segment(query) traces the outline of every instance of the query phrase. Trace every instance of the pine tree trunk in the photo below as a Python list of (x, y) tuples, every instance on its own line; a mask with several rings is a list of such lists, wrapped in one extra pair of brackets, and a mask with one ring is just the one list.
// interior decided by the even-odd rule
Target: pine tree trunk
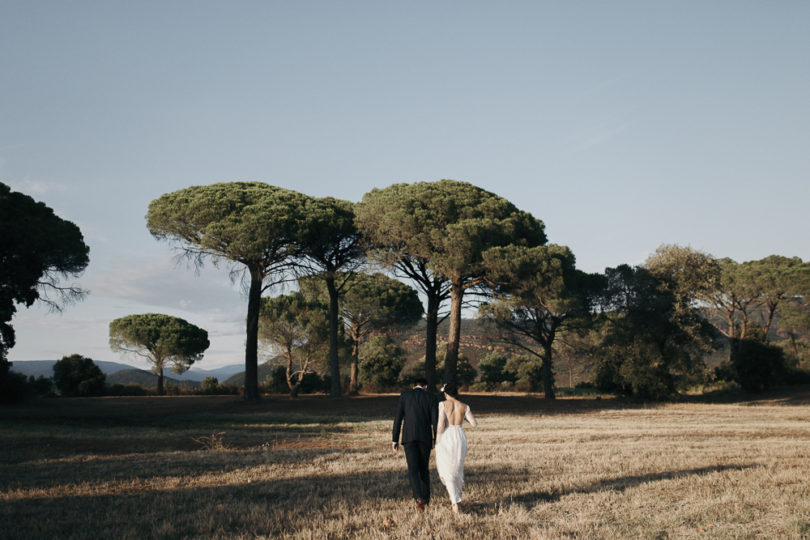
[(350, 367), (350, 376), (349, 393), (353, 395), (357, 394), (359, 389), (358, 373), (359, 355), (359, 337), (354, 335), (353, 342), (354, 340), (352, 351), (352, 359)]
[(255, 401), (260, 399), (258, 388), (258, 324), (261, 295), (262, 279), (260, 273), (255, 269), (250, 269), (251, 279), (250, 287), (248, 297), (248, 308), (246, 330), (245, 367), (245, 382), (244, 399), (247, 401)]
[(461, 319), (461, 311), (463, 296), (463, 287), (460, 279), (453, 281), (451, 288), (450, 323), (448, 338), (447, 351), (445, 361), (445, 373), (444, 382), (450, 384), (457, 384), (457, 365), (460, 339)]
[(554, 378), (552, 366), (552, 350), (551, 341), (543, 346), (544, 352), (542, 367), (544, 391), (545, 399), (555, 399), (554, 388)]
[(428, 306), (426, 314), (426, 332), (425, 355), (425, 377), (428, 383), (428, 387), (432, 392), (436, 387), (436, 354), (438, 323), (439, 300), (436, 294), (428, 294)]
[(162, 365), (158, 366), (157, 373), (158, 378), (157, 385), (157, 393), (160, 397), (164, 395), (164, 378), (163, 369)]
[[(288, 386), (290, 390), (290, 396), (294, 398), (297, 397), (299, 384), (294, 382), (293, 383), (292, 372), (293, 354), (292, 349), (288, 344), (287, 350), (287, 354), (286, 379)], [(299, 379), (299, 383), (303, 375), (303, 373)]]
[(338, 293), (335, 284), (335, 279), (333, 275), (328, 275), (325, 279), (329, 296), (329, 361), (331, 381), (330, 397), (340, 397), (342, 393), (340, 375), (338, 352)]

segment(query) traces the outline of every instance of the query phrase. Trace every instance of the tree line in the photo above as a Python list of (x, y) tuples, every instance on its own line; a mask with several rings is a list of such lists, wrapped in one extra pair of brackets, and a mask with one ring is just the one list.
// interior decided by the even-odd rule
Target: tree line
[[(662, 246), (640, 267), (624, 265), (593, 274), (579, 270), (570, 248), (548, 243), (543, 222), (499, 196), (465, 182), (442, 180), (374, 188), (357, 203), (327, 197), (319, 198), (258, 182), (232, 182), (190, 187), (162, 195), (149, 204), (146, 226), (156, 239), (166, 241), (197, 265), (225, 263), (246, 284), (245, 399), (259, 399), (258, 341), (272, 344), (284, 359), (284, 378), (293, 395), (318, 359), (326, 358), (330, 396), (344, 393), (339, 361), (342, 347), (351, 347), (348, 392), (358, 391), (361, 344), (397, 325), (425, 320), (424, 374), (432, 388), (439, 381), (458, 382), (462, 307), (478, 307), (478, 316), (492, 328), (492, 339), (536, 360), (514, 369), (541, 381), (546, 398), (555, 398), (554, 363), (558, 357), (572, 354), (590, 358), (599, 388), (644, 397), (668, 397), (707, 377), (705, 357), (720, 348), (728, 349), (727, 362), (715, 373), (753, 389), (777, 382), (787, 368), (805, 361), (810, 322), (807, 299), (810, 269), (801, 259), (777, 256), (739, 263), (680, 246)], [(208, 345), (207, 334), (190, 324), (147, 314), (120, 319), (110, 324), (111, 347), (148, 357), (160, 375), (166, 361), (182, 371), (199, 359)], [(11, 344), (8, 329), (15, 302), (32, 303), (54, 274), (75, 275), (87, 265), (87, 248), (80, 239), (73, 248), (77, 257), (67, 266), (35, 266), (27, 273), (40, 275), (22, 286), (29, 296), (4, 292), (2, 318), (4, 341), (0, 341), (0, 363)], [(25, 272), (5, 253), (26, 252), (20, 244), (4, 248), (4, 283), (17, 283)], [(5, 188), (2, 204), (19, 204), (18, 216), (36, 202)], [(445, 317), (449, 321), (441, 373), (437, 372), (438, 327)], [(497, 380), (498, 362), (493, 360), (484, 371)], [(77, 288), (68, 288), (69, 296), (81, 295)], [(157, 346), (163, 329), (170, 335)], [(391, 345), (376, 340), (377, 350)], [(277, 294), (286, 287), (295, 290), (288, 294)]]

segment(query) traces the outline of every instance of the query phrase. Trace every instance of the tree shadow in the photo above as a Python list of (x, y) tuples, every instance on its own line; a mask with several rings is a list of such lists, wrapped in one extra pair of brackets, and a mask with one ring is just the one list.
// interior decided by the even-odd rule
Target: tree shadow
[[(114, 530), (119, 537), (157, 537), (290, 536), (313, 520), (312, 508), (327, 519), (342, 519), (345, 514), (379, 513), (381, 508), (400, 519), (414, 511), (404, 460), (400, 468), (365, 472), (327, 473), (310, 476), (269, 477), (246, 479), (241, 483), (216, 486), (194, 487), (173, 484), (170, 470), (154, 469), (122, 477), (127, 478), (147, 477), (153, 480), (140, 487), (121, 485), (81, 492), (35, 497), (22, 493), (19, 498), (6, 500), (0, 508), (0, 521), (15, 525), (7, 538), (58, 537), (88, 538), (103, 535), (102, 531)], [(532, 490), (501, 500), (492, 499), (463, 502), (462, 511), (482, 517), (496, 513), (503, 504), (518, 504), (531, 509), (539, 504), (554, 502), (567, 495), (596, 493), (611, 490), (620, 492), (641, 484), (715, 472), (746, 470), (756, 465), (721, 465), (620, 477), (560, 491)], [(500, 481), (508, 484), (526, 477), (524, 472), (515, 468), (474, 467), (469, 470), (469, 483)], [(449, 512), (446, 494), (433, 469), (432, 476), (433, 500), (427, 518), (432, 519), (433, 512)], [(227, 475), (222, 461), (186, 465), (186, 476), (218, 470)], [(299, 463), (312, 461), (323, 455), (319, 450), (298, 456)], [(103, 471), (96, 471), (96, 480), (104, 480)], [(161, 481), (161, 476), (168, 474), (167, 481)], [(372, 528), (380, 524), (368, 523)]]
[[(508, 503), (518, 504), (530, 508), (542, 503), (550, 503), (555, 502), (568, 495), (579, 494), (589, 494), (607, 491), (623, 492), (628, 489), (647, 483), (676, 479), (688, 476), (699, 476), (717, 472), (734, 471), (741, 471), (758, 466), (754, 464), (747, 464), (743, 465), (721, 465), (652, 473), (630, 476), (623, 476), (565, 490), (541, 491), (528, 491), (501, 501), (486, 501), (469, 506), (470, 508), (485, 513), (492, 510), (494, 505)], [(491, 475), (516, 474), (512, 471), (497, 471), (485, 468), (476, 470), (476, 474)]]
[[(360, 475), (353, 473), (326, 473), (303, 478), (295, 476), (246, 480), (242, 483), (210, 487), (189, 487), (173, 485), (171, 477), (162, 484), (159, 470), (148, 485), (138, 488), (95, 489), (92, 493), (85, 492), (33, 497), (22, 494), (19, 498), (6, 500), (0, 507), (0, 521), (14, 526), (0, 534), (1, 538), (99, 538), (115, 530), (115, 536), (123, 538), (157, 537), (176, 538), (218, 537), (267, 537), (290, 536), (297, 528), (311, 523), (313, 508), (330, 519), (340, 519), (345, 513), (388, 507), (393, 512), (415, 510), (404, 468), (400, 471), (371, 471)], [(310, 460), (318, 456), (316, 452), (305, 457)]]
[(687, 396), (684, 401), (690, 403), (713, 404), (735, 404), (753, 406), (771, 405), (802, 406), (810, 405), (810, 385), (798, 385), (776, 388), (766, 391), (755, 393), (736, 391), (721, 390), (709, 392), (696, 396)]

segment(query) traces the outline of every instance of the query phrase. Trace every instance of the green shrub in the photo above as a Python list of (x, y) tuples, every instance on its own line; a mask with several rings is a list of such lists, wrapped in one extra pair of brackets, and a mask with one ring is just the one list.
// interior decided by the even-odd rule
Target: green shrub
[(42, 397), (50, 397), (55, 395), (54, 391), (54, 387), (52, 379), (41, 375), (35, 379), (33, 376), (29, 376), (27, 382), (28, 389), (31, 394)]
[(148, 394), (147, 390), (141, 386), (136, 384), (131, 384), (125, 385), (116, 383), (106, 388), (105, 394), (112, 396), (144, 396)]
[[(469, 387), (476, 379), (478, 375), (477, 371), (470, 363), (469, 359), (464, 354), (459, 354), (456, 369), (457, 386), (462, 387)], [(424, 357), (405, 367), (400, 373), (399, 380), (399, 384), (405, 386), (411, 386), (419, 377), (425, 377), (425, 359)], [(437, 360), (435, 370), (437, 380), (440, 381), (444, 379), (444, 364), (446, 353), (446, 346), (441, 346), (437, 348)]]
[[(276, 366), (267, 376), (264, 382), (265, 392), (272, 394), (289, 394), (290, 392), (286, 377), (286, 366)], [(329, 390), (329, 379), (325, 377), (321, 377), (318, 373), (309, 372), (304, 375), (297, 393), (311, 393), (324, 392)], [(230, 390), (226, 393), (232, 393)]]
[(500, 383), (512, 380), (510, 374), (505, 371), (506, 364), (508, 359), (505, 355), (494, 352), (488, 354), (479, 361), (478, 368), (480, 375), (480, 380), (485, 390), (490, 390)]
[(205, 394), (214, 394), (218, 392), (219, 387), (219, 383), (217, 378), (212, 376), (207, 376), (202, 380), (200, 388), (201, 392)]
[(7, 403), (14, 403), (22, 400), (30, 395), (28, 384), (25, 376), (19, 373), (8, 371), (4, 374), (0, 374), (0, 402)]
[(364, 388), (379, 390), (389, 389), (396, 386), (399, 375), (405, 363), (405, 355), (401, 348), (389, 336), (375, 336), (362, 345), (360, 352), (359, 371), (359, 379)]
[(105, 376), (97, 365), (90, 359), (77, 354), (64, 357), (53, 365), (54, 376), (53, 381), (62, 396), (90, 396), (103, 394), (105, 387)]
[(536, 357), (520, 356), (513, 356), (508, 359), (505, 366), (505, 371), (508, 375), (508, 380), (512, 381), (514, 389), (518, 391), (538, 391), (542, 389), (542, 363), (540, 359)]
[(732, 346), (732, 352), (731, 367), (736, 381), (748, 392), (755, 392), (765, 390), (776, 384), (784, 381), (787, 370), (784, 354), (782, 348), (751, 339), (735, 340)]

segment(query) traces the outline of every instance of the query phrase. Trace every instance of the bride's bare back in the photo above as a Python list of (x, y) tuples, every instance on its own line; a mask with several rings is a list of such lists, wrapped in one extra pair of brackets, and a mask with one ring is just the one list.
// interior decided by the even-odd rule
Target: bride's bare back
[(468, 405), (449, 396), (447, 398), (444, 402), (444, 411), (449, 425), (453, 425), (457, 426), (462, 424), (466, 416), (471, 425), (476, 426), (477, 422), (470, 412), (468, 415)]

